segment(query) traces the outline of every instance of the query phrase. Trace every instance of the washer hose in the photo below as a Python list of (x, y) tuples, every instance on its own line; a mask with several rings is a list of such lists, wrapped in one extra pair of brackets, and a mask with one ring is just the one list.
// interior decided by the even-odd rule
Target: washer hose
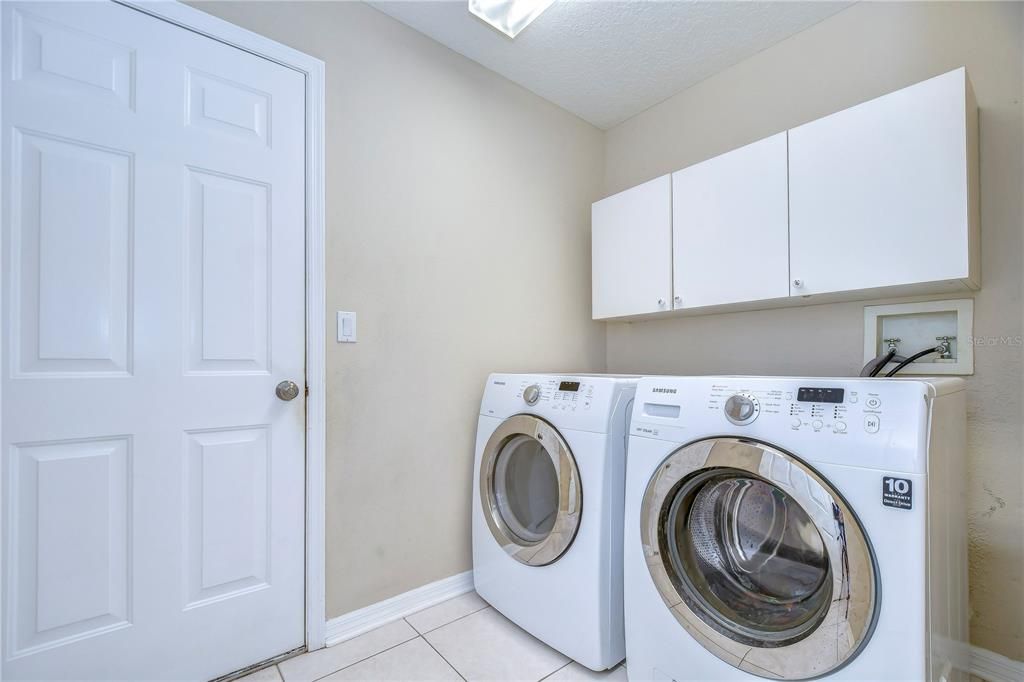
[(929, 354), (945, 352), (946, 348), (945, 344), (940, 344), (938, 346), (924, 350), (910, 356), (901, 362), (884, 376), (891, 377), (898, 373), (901, 369), (915, 361)]
[(894, 347), (887, 352), (874, 358), (865, 365), (860, 372), (860, 377), (874, 377), (878, 375), (885, 366), (896, 358), (896, 348)]

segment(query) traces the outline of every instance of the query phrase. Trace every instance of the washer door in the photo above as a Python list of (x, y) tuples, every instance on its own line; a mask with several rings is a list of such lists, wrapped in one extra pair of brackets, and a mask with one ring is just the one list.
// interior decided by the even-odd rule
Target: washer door
[(493, 433), (485, 446), (481, 461), (479, 487), (484, 516), (494, 538), (510, 556), (527, 565), (540, 566), (554, 562), (569, 548), (579, 527), (582, 504), (582, 492), (577, 465), (566, 442), (552, 425), (532, 415), (516, 415), (505, 420)]
[(655, 472), (646, 489), (641, 510), (641, 536), (648, 568), (662, 599), (682, 626), (710, 652), (734, 666), (765, 677), (796, 680), (820, 676), (841, 667), (859, 653), (875, 627), (879, 577), (870, 546), (858, 521), (839, 494), (813, 469), (788, 453), (761, 443), (731, 438), (716, 438), (694, 442), (672, 453)]

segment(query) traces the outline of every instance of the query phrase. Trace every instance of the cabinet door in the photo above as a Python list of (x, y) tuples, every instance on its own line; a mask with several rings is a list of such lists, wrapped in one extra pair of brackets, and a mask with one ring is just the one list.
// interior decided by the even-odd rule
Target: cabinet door
[(673, 257), (675, 309), (789, 297), (788, 268), (787, 145), (785, 132), (673, 173)]
[(968, 133), (976, 112), (964, 69), (959, 69), (791, 130), (789, 134), (791, 278), (793, 296), (962, 279), (973, 287), (977, 274), (971, 267), (972, 223), (969, 192), (969, 162), (973, 163), (974, 133)]
[(657, 312), (670, 309), (671, 293), (671, 180), (668, 174), (595, 203), (592, 208), (592, 239), (593, 319), (600, 319)]

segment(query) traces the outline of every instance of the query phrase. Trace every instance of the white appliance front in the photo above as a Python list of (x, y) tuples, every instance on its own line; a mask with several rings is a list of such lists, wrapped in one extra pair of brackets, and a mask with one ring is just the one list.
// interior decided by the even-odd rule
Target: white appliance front
[[(706, 377), (645, 379), (639, 385), (633, 413), (626, 486), (624, 567), (629, 678), (689, 680), (784, 679), (888, 680), (957, 679), (951, 663), (965, 664), (966, 616), (963, 537), (949, 546), (948, 564), (929, 570), (928, 513), (954, 504), (928, 494), (928, 446), (930, 413), (938, 393), (955, 394), (963, 383), (877, 380)], [(945, 449), (962, 453), (962, 429), (949, 431)], [(938, 581), (944, 593), (929, 605), (929, 588)], [(733, 396), (741, 396), (750, 403), (739, 407)]]
[[(473, 497), (472, 534), (475, 585), (478, 593), (500, 612), (534, 636), (591, 669), (603, 670), (618, 664), (624, 657), (622, 606), (622, 511), (625, 464), (626, 421), (635, 380), (592, 376), (492, 375), (488, 380), (478, 425)], [(524, 391), (537, 385), (536, 403), (524, 401)], [(532, 465), (527, 462), (531, 446), (540, 454)], [(515, 480), (525, 492), (516, 503)], [(542, 443), (558, 442), (547, 456)], [(522, 441), (525, 430), (534, 436)]]
[[(304, 645), (304, 75), (126, 6), (110, 2), (2, 4), (3, 256), (3, 677), (7, 679), (210, 679)], [(290, 403), (275, 396), (275, 387), (285, 380), (297, 385)]]

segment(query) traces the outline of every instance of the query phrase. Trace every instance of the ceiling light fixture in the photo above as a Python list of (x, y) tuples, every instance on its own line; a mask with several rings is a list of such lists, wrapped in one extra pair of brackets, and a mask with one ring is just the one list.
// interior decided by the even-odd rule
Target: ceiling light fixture
[(468, 8), (471, 13), (511, 38), (515, 37), (552, 4), (554, 0), (468, 0)]

